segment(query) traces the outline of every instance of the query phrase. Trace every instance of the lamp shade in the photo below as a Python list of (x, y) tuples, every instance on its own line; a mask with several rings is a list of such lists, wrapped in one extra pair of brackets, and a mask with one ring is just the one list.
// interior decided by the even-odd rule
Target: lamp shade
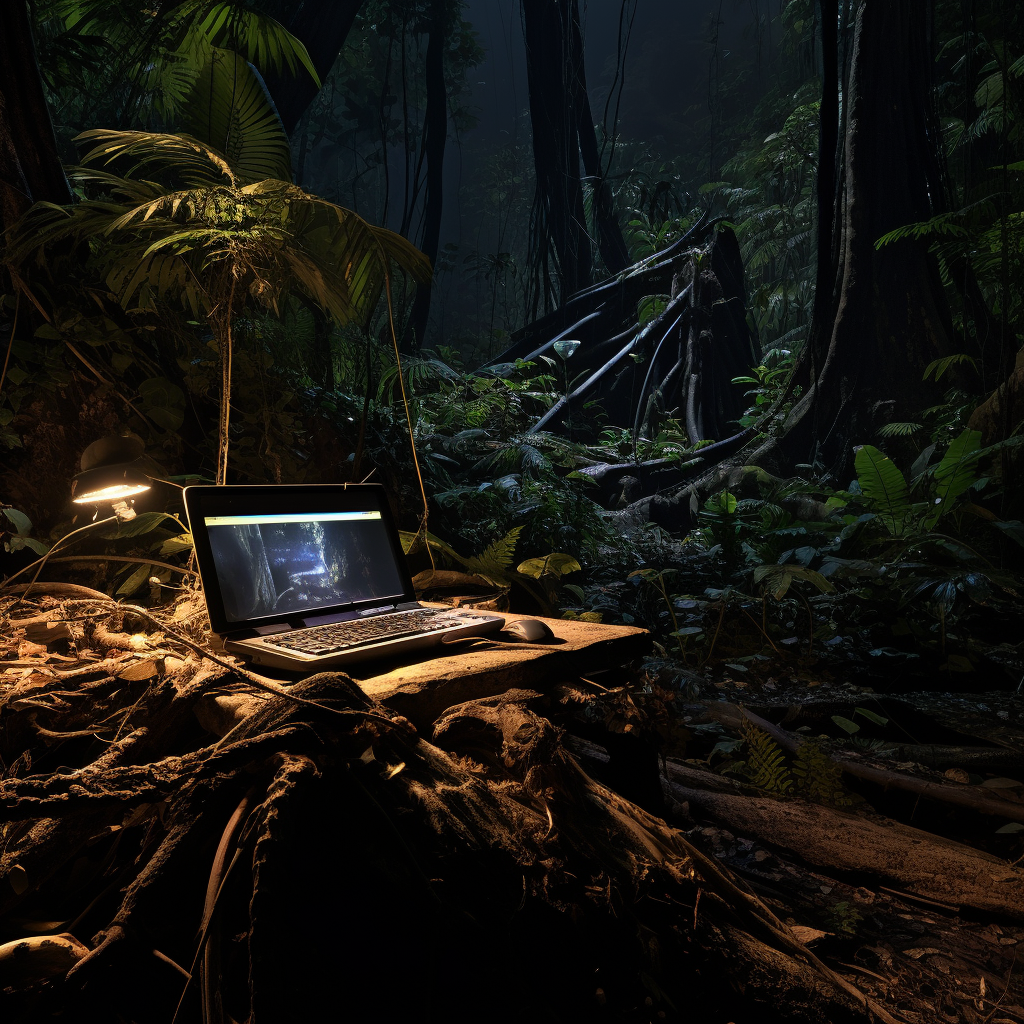
[(148, 490), (151, 486), (149, 478), (139, 469), (130, 464), (122, 463), (88, 469), (76, 475), (72, 480), (72, 501), (77, 504), (87, 504), (114, 503)]

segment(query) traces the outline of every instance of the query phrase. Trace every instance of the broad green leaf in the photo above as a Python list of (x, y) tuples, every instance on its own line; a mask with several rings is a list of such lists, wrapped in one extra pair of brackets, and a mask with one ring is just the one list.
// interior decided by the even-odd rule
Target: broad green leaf
[(533, 558), (522, 562), (517, 567), (517, 572), (538, 579), (546, 575), (552, 575), (558, 577), (582, 569), (580, 563), (570, 555), (562, 553), (553, 553), (543, 557)]
[(855, 449), (855, 466), (861, 491), (875, 507), (878, 517), (893, 536), (900, 536), (905, 530), (910, 509), (910, 496), (907, 482), (900, 471), (891, 460), (875, 447), (866, 444)]
[(191, 135), (207, 143), (225, 156), (235, 173), (241, 178), (252, 181), (266, 179), (291, 180), (291, 157), (288, 137), (264, 87), (246, 60), (235, 52), (213, 47), (182, 112), (182, 127)]
[(799, 565), (777, 565), (759, 566), (754, 570), (753, 579), (755, 584), (761, 583), (772, 592), (775, 599), (780, 600), (784, 597), (794, 579), (803, 580), (813, 585), (820, 593), (829, 593), (835, 590), (834, 585), (821, 573)]
[(2, 512), (14, 528), (12, 532), (19, 535), (24, 535), (30, 532), (32, 525), (31, 521), (25, 514), (14, 508), (4, 508)]
[(977, 465), (981, 440), (981, 432), (966, 428), (951, 444), (934, 470), (934, 509), (927, 521), (929, 528), (935, 525), (942, 516), (948, 512), (958, 497), (967, 491), (977, 481)]
[(151, 531), (159, 526), (163, 521), (168, 520), (177, 525), (174, 518), (171, 514), (162, 512), (143, 512), (127, 522), (120, 522), (103, 531), (100, 535), (121, 538), (140, 536)]
[(154, 570), (154, 567), (148, 563), (138, 567), (116, 591), (116, 596), (121, 596), (133, 594), (136, 591), (147, 581)]
[(399, 531), (400, 539), (404, 553), (408, 555), (426, 545), (433, 550), (443, 554), (457, 563), (466, 566), (468, 560), (459, 555), (450, 545), (428, 532), (423, 531), (419, 532)]
[(222, 2), (210, 4), (193, 0), (178, 6), (174, 13), (198, 18), (189, 26), (191, 32), (201, 36), (208, 45), (239, 51), (245, 58), (263, 71), (271, 70), (280, 72), (286, 69), (294, 75), (301, 63), (319, 89), (321, 83), (305, 45), (282, 25), (271, 17), (258, 11), (247, 9), (235, 3)]
[(964, 353), (958, 353), (932, 361), (926, 368), (922, 378), (927, 381), (934, 373), (934, 379), (937, 383), (946, 371), (955, 365), (966, 364), (976, 369), (976, 362), (974, 358)]
[(877, 725), (882, 726), (887, 725), (889, 720), (885, 717), (865, 708), (857, 707), (854, 714), (858, 714)]
[(860, 726), (856, 723), (845, 717), (837, 715), (832, 715), (831, 719), (834, 723), (849, 734), (852, 735), (856, 733), (860, 730)]
[(992, 523), (993, 526), (1015, 541), (1022, 546), (1024, 546), (1024, 523), (1018, 520), (1004, 521), (999, 520)]
[(16, 535), (12, 535), (4, 544), (5, 549), (11, 552), (22, 550), (26, 548), (41, 556), (47, 553), (49, 547), (33, 538)]
[(162, 558), (185, 551), (191, 551), (194, 545), (191, 533), (183, 533), (166, 539), (160, 546), (159, 553)]

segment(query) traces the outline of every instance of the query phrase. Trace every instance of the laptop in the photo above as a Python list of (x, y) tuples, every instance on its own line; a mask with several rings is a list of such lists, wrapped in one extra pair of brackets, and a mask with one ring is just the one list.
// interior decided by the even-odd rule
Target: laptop
[(482, 636), (502, 629), (505, 619), (501, 615), (464, 609), (432, 608), (418, 603), (384, 487), (376, 484), (341, 485), (260, 485), (192, 486), (185, 488), (184, 498), (212, 629), (222, 639), (227, 650), (258, 664), (305, 672), (401, 657), (465, 637)]

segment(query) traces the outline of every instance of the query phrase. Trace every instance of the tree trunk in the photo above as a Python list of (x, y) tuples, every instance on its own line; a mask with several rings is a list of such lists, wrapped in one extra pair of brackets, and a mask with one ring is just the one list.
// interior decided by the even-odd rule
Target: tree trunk
[(834, 469), (846, 465), (854, 442), (868, 442), (882, 423), (909, 418), (936, 397), (921, 378), (928, 362), (954, 351), (952, 325), (937, 267), (926, 241), (908, 238), (877, 248), (878, 239), (897, 228), (929, 219), (942, 210), (944, 190), (939, 147), (931, 114), (931, 16), (909, 0), (860, 0), (855, 17), (853, 49), (846, 88), (841, 166), (834, 178), (835, 197), (828, 192), (833, 182), (832, 153), (839, 113), (835, 31), (837, 4), (824, 0), (822, 7), (826, 79), (823, 86), (819, 210), (819, 263), (816, 300), (809, 339), (795, 378), (806, 389), (788, 419), (786, 449), (801, 456), (813, 455)]
[(36, 59), (26, 3), (21, 0), (12, 0), (0, 6), (0, 39), (2, 43), (0, 66), (0, 226), (6, 230), (35, 201), (46, 201), (63, 205), (73, 201), (61, 165)]
[(578, 0), (569, 0), (569, 4), (555, 4), (547, 0), (524, 0), (522, 7), (537, 188), (531, 230), (532, 261), (541, 277), (534, 305), (543, 297), (545, 306), (551, 297), (550, 269), (552, 256), (558, 285), (558, 299), (562, 302), (592, 281), (591, 241), (586, 230), (586, 219), (580, 175), (580, 158), (575, 79), (582, 73), (583, 53), (578, 51), (570, 20), (578, 17)]
[[(445, 14), (445, 0), (434, 0), (425, 61), (426, 92), (427, 91), (423, 145), (426, 165), (426, 186), (423, 229), (420, 249), (434, 265), (439, 245), (443, 202), (443, 167), (448, 127), (447, 114), (447, 92), (444, 73), (444, 53), (449, 24)], [(415, 299), (406, 333), (406, 345), (414, 350), (422, 346), (429, 316), (432, 287), (431, 283), (422, 283), (417, 286)]]
[(630, 264), (629, 254), (615, 213), (610, 189), (601, 166), (593, 117), (586, 85), (584, 49), (577, 5), (574, 3), (571, 10), (571, 48), (578, 62), (572, 78), (573, 108), (584, 172), (593, 190), (592, 204), (598, 232), (598, 247), (608, 273), (617, 274)]

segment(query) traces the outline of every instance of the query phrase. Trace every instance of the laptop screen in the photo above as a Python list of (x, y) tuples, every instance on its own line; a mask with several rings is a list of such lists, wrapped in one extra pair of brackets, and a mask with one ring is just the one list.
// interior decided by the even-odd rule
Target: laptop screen
[(414, 597), (383, 489), (378, 486), (293, 485), (267, 486), (189, 487), (185, 490), (186, 502), (214, 630), (232, 629), (270, 621), (307, 619), (342, 609), (364, 609)]

